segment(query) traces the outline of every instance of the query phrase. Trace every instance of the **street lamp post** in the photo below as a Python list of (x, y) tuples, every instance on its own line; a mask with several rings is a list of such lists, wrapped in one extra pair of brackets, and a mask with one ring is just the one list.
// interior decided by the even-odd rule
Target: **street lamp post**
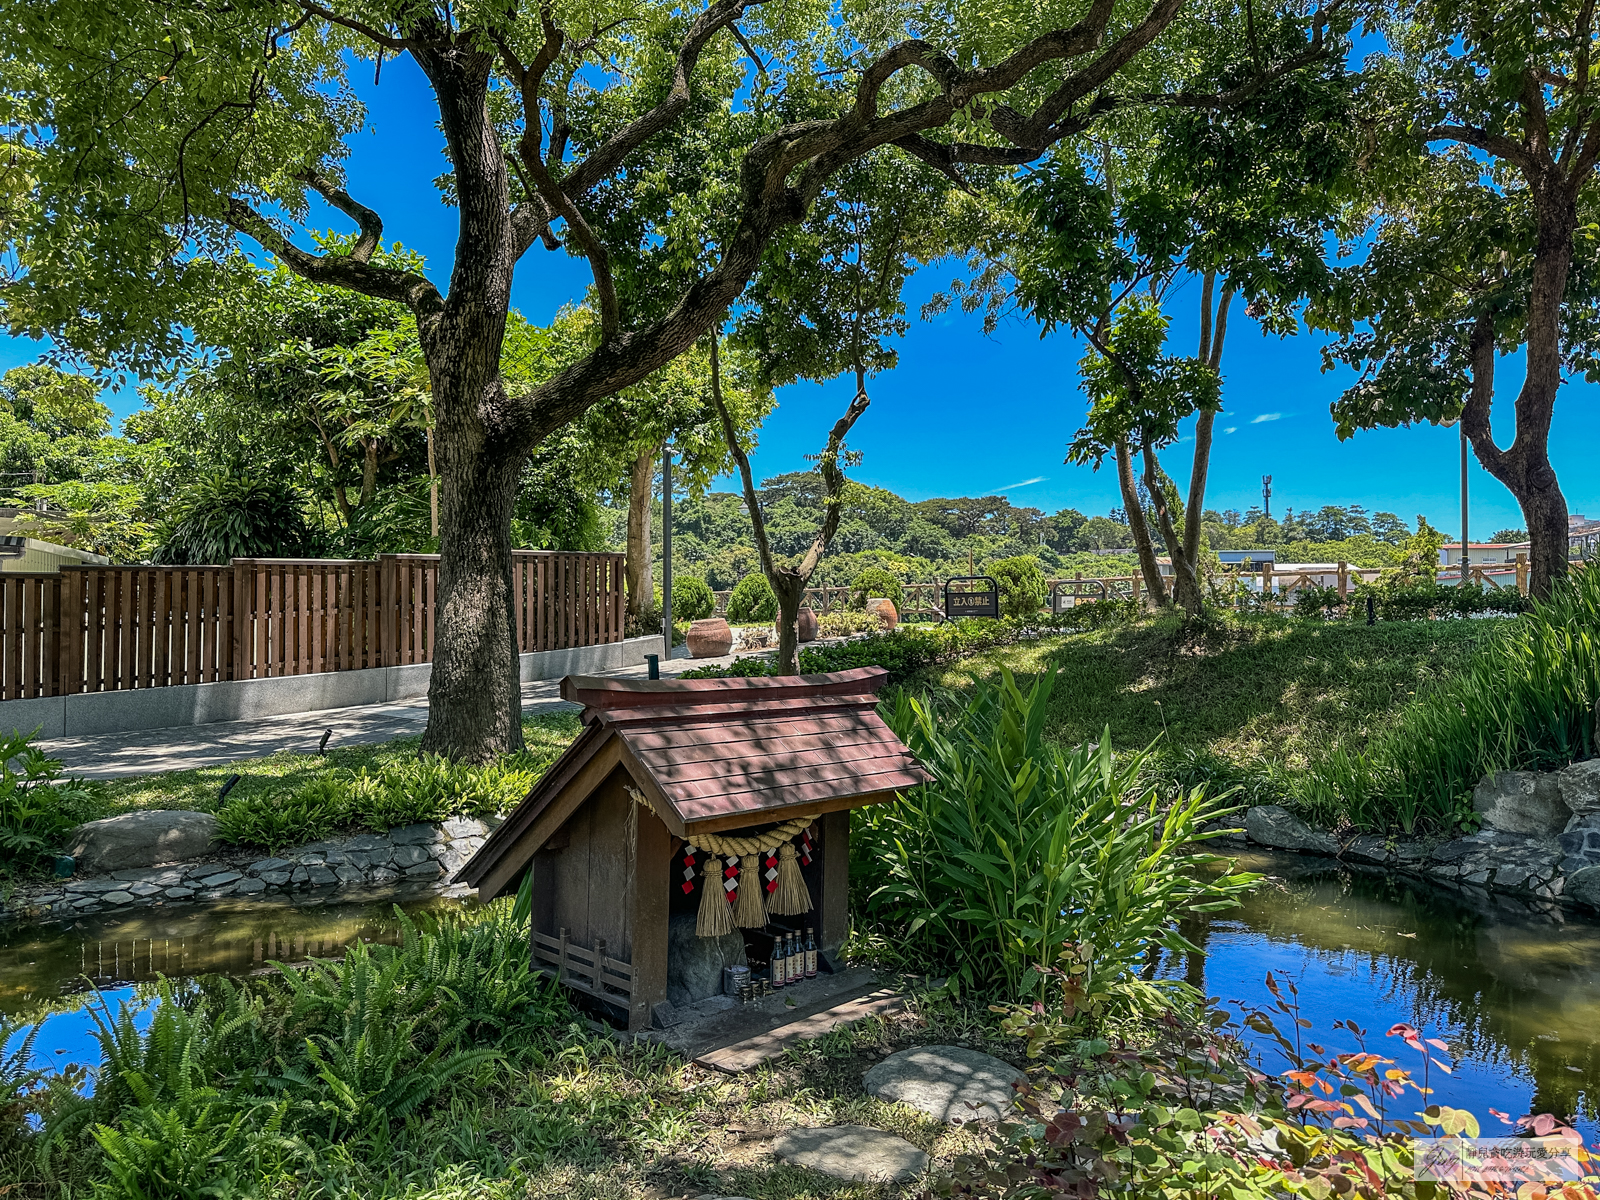
[(672, 544), (671, 540), (672, 524), (672, 463), (670, 443), (664, 442), (662, 451), (663, 471), (663, 583), (662, 630), (664, 642), (664, 658), (672, 658)]
[(1468, 525), (1468, 485), (1469, 447), (1463, 419), (1460, 434), (1461, 478), (1461, 555), (1460, 582), (1463, 587), (1467, 585), (1469, 578), (1468, 574), (1470, 561)]

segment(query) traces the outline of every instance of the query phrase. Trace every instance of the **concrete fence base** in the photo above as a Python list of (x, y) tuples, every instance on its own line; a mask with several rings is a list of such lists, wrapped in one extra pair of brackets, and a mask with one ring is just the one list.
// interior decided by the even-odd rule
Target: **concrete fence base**
[[(306, 713), (333, 709), (398, 703), (427, 694), (432, 664), (415, 665), (14, 700), (0, 702), (0, 732), (37, 730), (44, 739), (148, 730)], [(522, 683), (642, 665), (648, 653), (661, 653), (662, 637), (650, 636), (603, 644), (519, 655)]]

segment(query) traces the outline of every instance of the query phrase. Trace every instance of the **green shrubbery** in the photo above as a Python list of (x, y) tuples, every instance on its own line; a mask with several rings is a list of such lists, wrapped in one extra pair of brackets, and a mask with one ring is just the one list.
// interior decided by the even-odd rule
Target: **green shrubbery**
[(904, 594), (900, 580), (883, 568), (869, 567), (858, 574), (851, 583), (850, 606), (855, 609), (864, 609), (868, 599), (881, 597), (891, 600), (898, 614), (904, 607)]
[(773, 621), (777, 615), (777, 600), (764, 574), (752, 573), (740, 580), (731, 593), (728, 604), (726, 617), (730, 624), (749, 624)]
[(904, 960), (950, 972), (951, 980), (995, 999), (1030, 1000), (1043, 997), (1040, 963), (1053, 963), (1064, 945), (1080, 964), (1084, 997), (1132, 996), (1140, 969), (1159, 948), (1193, 950), (1176, 931), (1180, 916), (1233, 906), (1256, 876), (1212, 877), (1199, 868), (1214, 858), (1200, 852), (1201, 826), (1227, 811), (1225, 803), (1196, 790), (1165, 798), (1145, 780), (1148, 764), (1145, 752), (1114, 754), (1108, 736), (1070, 750), (1044, 740), (1054, 673), (1049, 671), (1024, 692), (1007, 670), (997, 682), (979, 686), (966, 706), (897, 694), (887, 721), (934, 777), (933, 782), (853, 816), (851, 851), (860, 860), (854, 878), (875, 884), (864, 911)]
[(1000, 612), (1003, 617), (1026, 619), (1035, 616), (1043, 606), (1048, 592), (1048, 583), (1039, 559), (1031, 554), (993, 561), (987, 565), (986, 572), (995, 579), (999, 587)]
[(676, 576), (672, 588), (674, 622), (690, 622), (712, 616), (715, 606), (715, 599), (712, 590), (704, 580), (693, 576)]
[(13, 732), (0, 737), (0, 878), (31, 869), (57, 852), (65, 834), (80, 823), (103, 815), (105, 785), (74, 779), (62, 780), (63, 765), (31, 744), (31, 736)]
[(1600, 699), (1600, 567), (1588, 565), (1557, 586), (1552, 596), (1515, 622), (1504, 622), (1460, 674), (1418, 697), (1380, 727), (1364, 750), (1334, 746), (1296, 782), (1296, 800), (1316, 818), (1330, 824), (1346, 819), (1363, 828), (1449, 831), (1471, 820), (1470, 791), (1487, 774), (1503, 770), (1556, 768), (1597, 753), (1595, 706)]
[[(929, 624), (902, 625), (894, 631), (869, 633), (835, 645), (800, 647), (799, 668), (803, 675), (874, 666), (885, 667), (892, 681), (901, 681), (919, 670), (999, 647), (1036, 639), (1042, 633), (1096, 629), (1133, 620), (1138, 608), (1132, 601), (1109, 600), (1084, 603), (1056, 616), (1038, 614), (1031, 620), (975, 618)], [(679, 678), (744, 677), (768, 675), (773, 671), (770, 657), (746, 656), (725, 667), (713, 665), (682, 672)]]
[(180, 987), (162, 979), (154, 989), (154, 1012), (140, 1021), (131, 1008), (94, 1013), (103, 1059), (87, 1096), (22, 1092), (23, 1114), (46, 1118), (38, 1158), (43, 1171), (73, 1195), (166, 1198), (263, 1194), (263, 1182), (297, 1180), (314, 1163), (320, 1176), (350, 1158), (382, 1161), (399, 1128), (451, 1090), (476, 1097), (485, 1079), (506, 1073), (501, 1060), (545, 1061), (552, 1044), (548, 1030), (572, 1015), (556, 988), (529, 967), (526, 919), (503, 904), (419, 928), (403, 917), (399, 947), (352, 942), (343, 958), (244, 982), (207, 978)]
[(1415, 620), (1446, 617), (1461, 617), (1482, 613), (1517, 614), (1531, 609), (1533, 603), (1514, 588), (1481, 588), (1470, 586), (1448, 585), (1395, 573), (1353, 588), (1344, 611), (1348, 620), (1365, 621), (1367, 614), (1366, 599), (1372, 598), (1375, 617), (1380, 620)]
[(315, 779), (292, 791), (256, 791), (226, 802), (216, 815), (220, 841), (275, 850), (297, 844), (325, 839), (336, 832), (360, 830), (382, 833), (392, 828), (420, 822), (436, 822), (457, 816), (483, 816), (504, 811), (522, 798), (537, 779), (543, 764), (516, 756), (483, 768), (454, 763), (440, 756), (422, 755), (414, 759), (388, 763), (375, 770), (340, 771)]

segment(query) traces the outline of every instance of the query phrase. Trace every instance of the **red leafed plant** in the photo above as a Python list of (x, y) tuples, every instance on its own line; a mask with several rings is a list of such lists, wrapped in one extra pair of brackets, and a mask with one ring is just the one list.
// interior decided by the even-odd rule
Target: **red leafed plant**
[[(1486, 1157), (1451, 1185), (1415, 1179), (1416, 1140), (1479, 1135), (1478, 1121), (1466, 1111), (1430, 1103), (1432, 1070), (1451, 1071), (1446, 1044), (1403, 1022), (1386, 1031), (1422, 1056), (1419, 1078), (1367, 1044), (1367, 1031), (1350, 1019), (1333, 1026), (1355, 1039), (1356, 1050), (1335, 1052), (1303, 1038), (1312, 1023), (1303, 1017), (1295, 984), (1268, 974), (1265, 984), (1273, 1002), (1262, 1008), (1242, 1008), (1241, 1021), (1213, 1009), (1202, 1024), (1169, 1012), (1158, 1019), (1149, 1045), (1134, 1046), (1105, 1038), (1074, 1037), (1073, 996), (1064, 991), (1054, 1007), (1036, 1003), (1007, 1010), (1006, 1029), (1026, 1038), (1034, 1054), (1060, 1048), (1058, 1059), (1019, 1087), (1013, 1119), (1001, 1124), (986, 1152), (961, 1158), (933, 1190), (939, 1195), (987, 1200), (1054, 1200), (1108, 1196), (1193, 1200), (1276, 1200), (1284, 1196), (1490, 1200), (1600, 1200), (1593, 1163), (1576, 1132), (1552, 1115), (1513, 1118), (1490, 1110), (1512, 1130), (1561, 1140), (1559, 1161), (1569, 1181), (1544, 1184), (1501, 1158)], [(1251, 1065), (1244, 1028), (1268, 1036), (1288, 1062), (1276, 1078)], [(1053, 980), (1064, 989), (1074, 981), (1068, 971)], [(1425, 1104), (1420, 1112), (1404, 1102), (1409, 1096)]]

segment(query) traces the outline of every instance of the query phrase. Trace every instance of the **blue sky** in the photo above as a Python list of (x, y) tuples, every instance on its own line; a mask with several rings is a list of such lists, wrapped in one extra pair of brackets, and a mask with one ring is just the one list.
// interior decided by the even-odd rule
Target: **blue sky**
[[(979, 319), (955, 313), (913, 328), (900, 347), (900, 366), (869, 384), (873, 402), (851, 439), (865, 457), (853, 476), (912, 498), (1003, 492), (1015, 503), (1100, 513), (1119, 503), (1113, 475), (1062, 463), (1085, 407), (1075, 371), (1080, 348), (1067, 336), (1040, 337), (1032, 325), (1016, 321), (985, 337)], [(1266, 337), (1234, 307), (1223, 364), (1225, 405), (1210, 472), (1208, 507), (1246, 507), (1260, 500), (1260, 476), (1273, 475), (1273, 512), (1349, 503), (1398, 513), (1409, 522), (1420, 512), (1447, 531), (1459, 530), (1459, 438), (1454, 428), (1371, 431), (1339, 443), (1327, 407), (1349, 380), (1349, 372), (1321, 373), (1318, 339)], [(381, 86), (359, 83), (373, 130), (356, 138), (349, 166), (352, 194), (384, 215), (386, 235), (424, 253), (440, 286), (447, 282), (456, 228), (455, 211), (442, 205), (432, 181), (444, 168), (435, 110), (419, 71), (405, 58), (385, 64)], [(763, 430), (753, 466), (762, 475), (803, 468), (849, 400), (849, 382), (787, 387)], [(1596, 387), (1577, 381), (1564, 387), (1556, 412), (1551, 455), (1572, 510), (1600, 518), (1600, 414)], [(529, 320), (544, 322), (564, 303), (581, 299), (589, 278), (581, 261), (534, 247), (519, 266), (513, 301)], [(1473, 462), (1470, 479), (1473, 536), (1523, 524), (1513, 497)], [(1521, 365), (1510, 358), (1498, 370), (1496, 430), (1506, 445)], [(1195, 294), (1175, 298), (1174, 341), (1181, 348), (1195, 341)], [(912, 280), (911, 312), (954, 271), (936, 264)], [(0, 368), (34, 360), (40, 347), (16, 339), (0, 345)], [(1189, 444), (1166, 451), (1163, 465), (1181, 484), (1187, 481)], [(108, 399), (121, 417), (139, 406), (129, 389)], [(324, 207), (314, 217), (321, 226), (346, 229), (349, 222)]]

